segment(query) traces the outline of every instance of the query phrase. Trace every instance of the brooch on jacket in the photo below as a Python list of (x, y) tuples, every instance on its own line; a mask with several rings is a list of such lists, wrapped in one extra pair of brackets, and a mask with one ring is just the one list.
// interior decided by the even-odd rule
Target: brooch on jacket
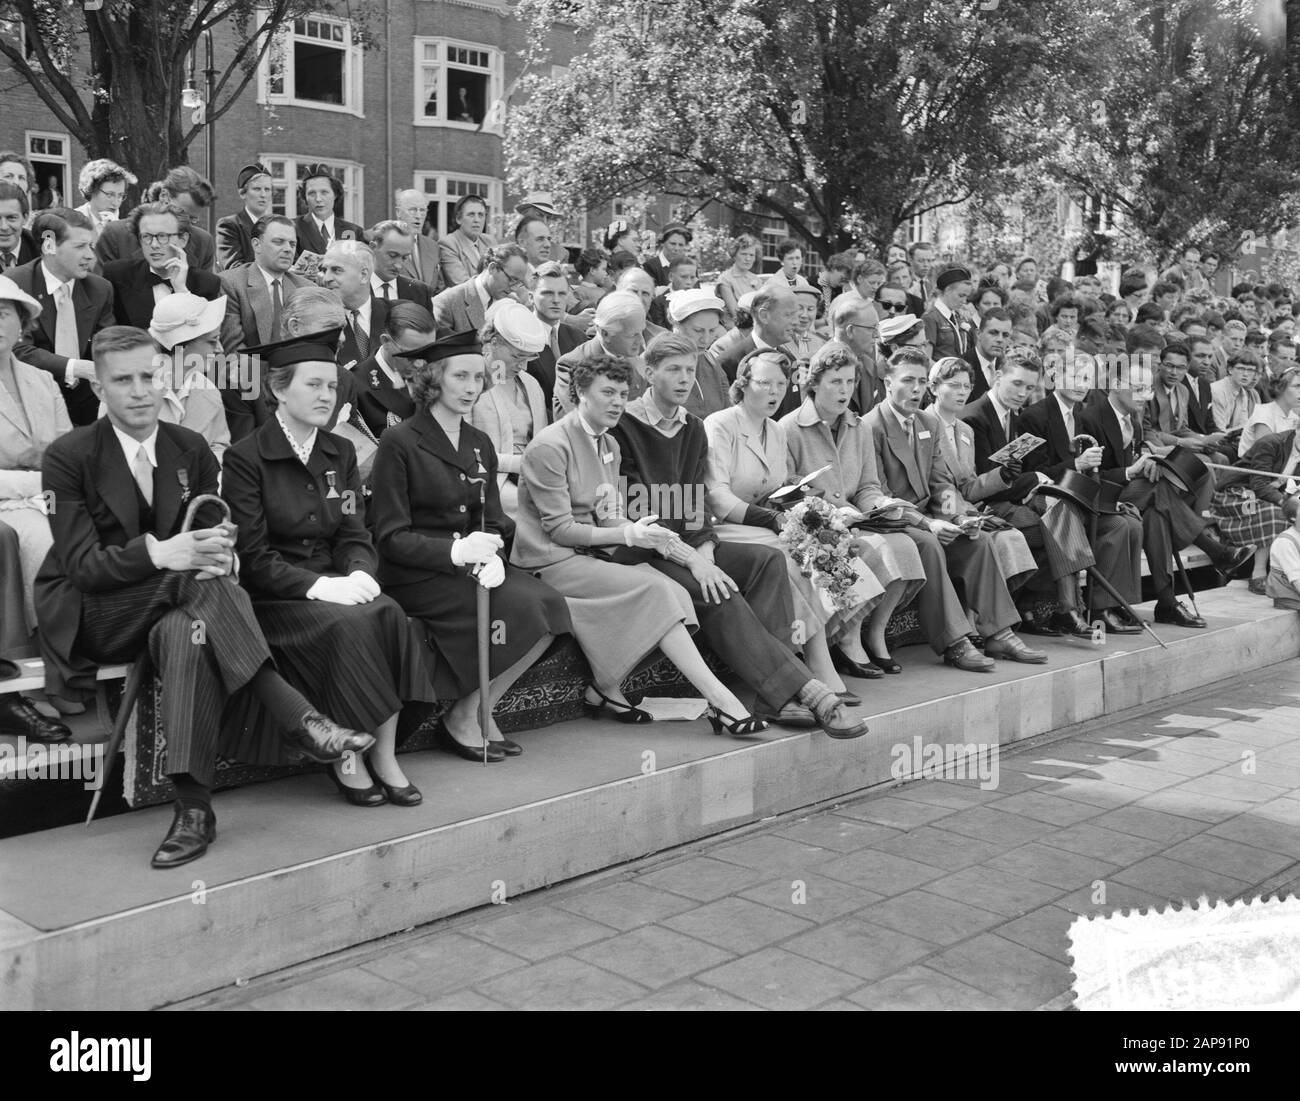
[(191, 496), (191, 491), (189, 485), (188, 470), (181, 468), (177, 470), (177, 479), (182, 491), (180, 501), (184, 506)]
[(328, 499), (338, 499), (340, 495), (336, 488), (336, 473), (333, 469), (325, 472), (325, 476), (328, 486), (328, 490), (325, 496)]
[(372, 369), (370, 373), (370, 384), (372, 389), (376, 389), (380, 388), (380, 383), (378, 369)]

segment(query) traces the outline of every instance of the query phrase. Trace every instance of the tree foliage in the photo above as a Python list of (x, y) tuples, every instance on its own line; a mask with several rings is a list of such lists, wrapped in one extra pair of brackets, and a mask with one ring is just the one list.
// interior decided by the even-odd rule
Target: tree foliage
[(0, 36), (0, 52), (90, 157), (108, 157), (128, 167), (144, 181), (159, 177), (167, 167), (187, 162), (187, 148), (203, 130), (181, 106), (190, 52), (200, 47), (198, 81), (202, 81), (204, 35), (219, 27), (229, 48), (215, 63), (214, 102), (207, 104), (205, 122), (217, 121), (248, 88), (277, 33), (307, 12), (329, 13), (341, 6), (332, 0), (198, 0), (191, 4), (142, 0), (105, 0), (99, 11), (84, 11), (81, 0), (0, 0), (0, 19), (25, 27), (28, 50), (21, 50), (16, 35)]
[(886, 240), (912, 216), (981, 193), (993, 193), (1010, 172), (1044, 153), (1036, 140), (1009, 142), (1005, 110), (1025, 98), (1037, 99), (1048, 82), (1070, 78), (1077, 52), (1071, 44), (1081, 34), (1076, 5), (1020, 0), (966, 0), (940, 5), (926, 0), (544, 0), (522, 0), (520, 14), (535, 21), (531, 67), (546, 66), (544, 27), (561, 17), (589, 36), (588, 47), (557, 75), (533, 74), (520, 84), (527, 100), (510, 112), (507, 150), (515, 180), (546, 180), (572, 202), (595, 204), (643, 190), (780, 218), (827, 255), (856, 239)]

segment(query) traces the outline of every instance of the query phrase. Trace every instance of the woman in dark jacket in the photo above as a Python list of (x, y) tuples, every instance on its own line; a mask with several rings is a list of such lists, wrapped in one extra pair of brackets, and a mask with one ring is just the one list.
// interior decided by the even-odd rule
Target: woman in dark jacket
[[(293, 684), (356, 730), (372, 732), (377, 740), (365, 763), (346, 757), (331, 773), (349, 803), (370, 807), (390, 802), (409, 807), (421, 802), (420, 792), (406, 779), (394, 756), (398, 714), (405, 699), (434, 701), (428, 656), (419, 631), (394, 600), (381, 594), (376, 579), (377, 557), (364, 523), (355, 451), (349, 442), (325, 430), (336, 400), (338, 370), (332, 348), (311, 338), (285, 342), (268, 351), (267, 385), (277, 404), (276, 414), (227, 452), (221, 490), (237, 525), (241, 580), (253, 599), (255, 612), (281, 672)], [(239, 731), (235, 755), (246, 760), (261, 720), (250, 700), (243, 715), (228, 716), (227, 732)]]
[(504, 738), (494, 720), (480, 730), (476, 628), (477, 586), (491, 590), (490, 696), (492, 705), (543, 654), (555, 636), (572, 631), (566, 602), (558, 592), (524, 571), (506, 564), (503, 548), (514, 527), (499, 503), (496, 454), (491, 438), (468, 422), (475, 401), (490, 380), (475, 333), (458, 334), (406, 356), (417, 365), (410, 385), (417, 412), (410, 420), (388, 429), (381, 438), (373, 473), (372, 519), (380, 561), (379, 581), (408, 614), (423, 620), (438, 658), (435, 682), (439, 698), (457, 698), (440, 731), (444, 749), (472, 760), (482, 760), (486, 738), (489, 762), (522, 752), (517, 744)]

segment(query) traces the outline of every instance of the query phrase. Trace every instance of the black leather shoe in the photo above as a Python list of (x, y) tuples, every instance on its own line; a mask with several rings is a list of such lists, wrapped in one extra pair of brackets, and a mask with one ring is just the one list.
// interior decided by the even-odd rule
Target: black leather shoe
[(831, 645), (829, 651), (834, 668), (839, 673), (864, 679), (878, 679), (884, 676), (884, 671), (873, 664), (862, 664), (854, 661), (846, 656), (838, 645)]
[(64, 723), (46, 717), (36, 710), (30, 699), (15, 693), (0, 696), (0, 734), (23, 736), (29, 741), (53, 743), (68, 742), (71, 738), (72, 732)]
[(1226, 549), (1227, 553), (1219, 555), (1213, 560), (1213, 564), (1226, 580), (1231, 580), (1247, 576), (1253, 566), (1255, 547), (1234, 547)]
[(493, 740), (490, 744), (500, 750), (508, 757), (516, 757), (522, 755), (522, 746), (508, 739), (503, 738), (499, 740)]
[(1049, 621), (1051, 627), (1059, 631), (1063, 635), (1077, 638), (1090, 639), (1092, 635), (1092, 628), (1076, 609), (1071, 608), (1058, 611), (1052, 615)]
[(1120, 613), (1111, 609), (1106, 609), (1098, 612), (1097, 617), (1104, 625), (1108, 634), (1129, 635), (1142, 633), (1142, 628), (1140, 624), (1129, 619), (1125, 612), (1122, 619)]
[(372, 735), (343, 728), (324, 715), (314, 712), (306, 718), (303, 726), (285, 736), (286, 753), (289, 759), (295, 761), (304, 759), (324, 764), (331, 764), (339, 760), (349, 751), (360, 754), (370, 749), (376, 742)]
[(1156, 606), (1154, 617), (1156, 624), (1167, 624), (1190, 628), (1204, 628), (1208, 625), (1205, 620), (1186, 610), (1182, 604), (1179, 602), (1170, 607)]
[(1040, 617), (1028, 609), (1020, 609), (1019, 613), (1021, 617), (1021, 622), (1018, 630), (1023, 633), (1049, 637), (1060, 637), (1063, 632), (1052, 625), (1051, 621)]
[(205, 854), (209, 845), (216, 839), (215, 816), (213, 809), (190, 805), (178, 807), (172, 824), (164, 840), (152, 858), (152, 867), (162, 869), (176, 867), (194, 860)]
[[(484, 758), (484, 752), (482, 747), (470, 747), (458, 742), (443, 726), (438, 728), (436, 739), (440, 748), (469, 761), (483, 764)], [(488, 741), (486, 759), (490, 763), (495, 763), (506, 759), (506, 753), (497, 747), (497, 743)]]

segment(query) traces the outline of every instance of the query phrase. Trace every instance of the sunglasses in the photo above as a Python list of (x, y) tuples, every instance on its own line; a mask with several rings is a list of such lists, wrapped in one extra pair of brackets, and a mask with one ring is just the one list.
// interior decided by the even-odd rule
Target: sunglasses
[(880, 310), (886, 310), (890, 312), (899, 312), (906, 309), (906, 303), (895, 303), (876, 301), (876, 307)]

